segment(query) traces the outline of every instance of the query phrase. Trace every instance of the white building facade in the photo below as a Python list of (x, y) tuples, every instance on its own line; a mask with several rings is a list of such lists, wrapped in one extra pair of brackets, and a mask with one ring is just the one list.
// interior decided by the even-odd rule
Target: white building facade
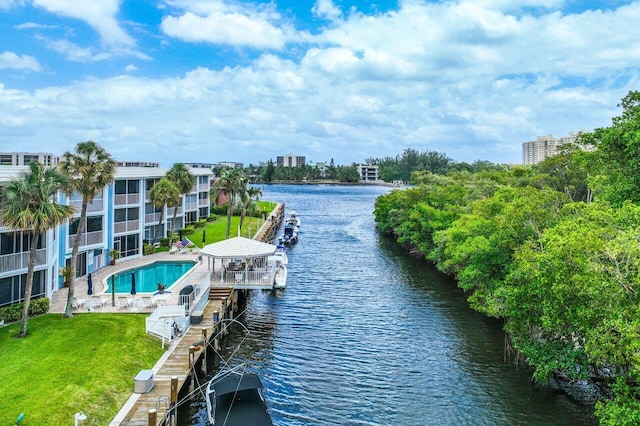
[(561, 138), (556, 138), (551, 135), (543, 136), (538, 136), (536, 140), (523, 143), (522, 145), (523, 153), (523, 165), (531, 165), (536, 164), (544, 160), (557, 154), (560, 146), (570, 143), (575, 143), (578, 135), (578, 132), (571, 132), (569, 135)]
[[(86, 221), (78, 256), (77, 277), (83, 276), (108, 264), (111, 249), (119, 249), (121, 258), (142, 256), (144, 241), (151, 242), (157, 232), (158, 241), (170, 231), (175, 209), (166, 207), (160, 224), (160, 210), (154, 206), (149, 197), (152, 186), (163, 177), (169, 169), (152, 167), (118, 167), (114, 182), (106, 187), (88, 207)], [(38, 247), (32, 297), (49, 297), (63, 285), (59, 270), (69, 263), (74, 239), (77, 230), (81, 198), (75, 195), (68, 198), (59, 194), (59, 201), (76, 207), (77, 214), (67, 223), (47, 232), (42, 236)], [(23, 301), (29, 253), (29, 232), (14, 231), (0, 223), (0, 307)], [(178, 209), (174, 230), (180, 229), (203, 218), (209, 217), (210, 211), (209, 189), (212, 173), (209, 169), (190, 169), (191, 173), (196, 177), (196, 182), (190, 193), (182, 196)], [(16, 178), (25, 167), (11, 166), (0, 166), (0, 185)]]

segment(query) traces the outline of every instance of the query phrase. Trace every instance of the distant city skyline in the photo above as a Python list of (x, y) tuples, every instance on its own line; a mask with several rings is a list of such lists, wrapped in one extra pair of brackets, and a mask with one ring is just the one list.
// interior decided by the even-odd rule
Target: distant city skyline
[(366, 159), (400, 155), (406, 148), (444, 153), (456, 162), (482, 160), (518, 164), (522, 162), (522, 144), (541, 135), (562, 135), (611, 125), (611, 118), (620, 114), (619, 101), (631, 90), (639, 90), (640, 52), (636, 47), (640, 36), (640, 1), (620, 0), (569, 1), (559, 0), (384, 0), (374, 3), (357, 0), (274, 1), (216, 0), (93, 0), (87, 3), (68, 0), (0, 0), (0, 24), (4, 31), (0, 43), (0, 151), (63, 153), (82, 141), (94, 140), (120, 161), (154, 161), (165, 167), (177, 162), (239, 162), (253, 165), (293, 151), (313, 163), (334, 159), (337, 164), (365, 163)]

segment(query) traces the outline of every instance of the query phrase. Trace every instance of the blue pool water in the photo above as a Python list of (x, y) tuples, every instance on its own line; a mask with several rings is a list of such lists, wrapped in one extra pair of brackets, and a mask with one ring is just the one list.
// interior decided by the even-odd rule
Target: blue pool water
[[(186, 261), (180, 262), (157, 262), (141, 267), (120, 272), (115, 275), (115, 293), (130, 293), (132, 288), (132, 274), (135, 274), (136, 290), (137, 293), (149, 293), (156, 292), (158, 283), (165, 284), (167, 290), (184, 274), (194, 266), (194, 262)], [(107, 278), (107, 292), (111, 292), (112, 277)]]

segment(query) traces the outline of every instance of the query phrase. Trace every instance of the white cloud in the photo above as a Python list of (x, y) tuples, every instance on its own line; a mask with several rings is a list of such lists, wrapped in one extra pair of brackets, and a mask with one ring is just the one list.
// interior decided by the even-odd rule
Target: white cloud
[(135, 72), (139, 70), (140, 69), (136, 66), (132, 64), (129, 64), (125, 67), (125, 71), (128, 73)]
[(94, 0), (88, 1), (66, 0), (33, 0), (33, 4), (43, 8), (50, 12), (85, 21), (87, 23), (99, 33), (104, 43), (109, 46), (119, 45), (131, 47), (135, 45), (135, 41), (120, 27), (115, 17), (119, 9), (120, 0)]
[(250, 8), (237, 4), (229, 4), (219, 1), (204, 2), (200, 1), (173, 1), (166, 4), (181, 9), (173, 14), (163, 18), (161, 28), (165, 34), (185, 41), (237, 46), (246, 46), (258, 49), (281, 49), (291, 39), (296, 37), (295, 30), (288, 24), (283, 22), (280, 15), (271, 4), (263, 5)]
[[(0, 88), (0, 141), (12, 141), (27, 150), (39, 150), (43, 141), (51, 141), (61, 153), (79, 141), (93, 138), (120, 159), (160, 161), (164, 166), (176, 161), (205, 161), (232, 160), (254, 162), (282, 155), (282, 147), (295, 146), (312, 161), (335, 159), (341, 164), (400, 153), (406, 147), (443, 152), (458, 161), (487, 160), (521, 162), (521, 144), (543, 134), (561, 135), (607, 125), (619, 112), (616, 106), (628, 90), (640, 87), (638, 68), (640, 61), (640, 3), (636, 2), (612, 11), (571, 14), (551, 12), (537, 16), (504, 12), (507, 3), (495, 1), (480, 7), (478, 2), (404, 2), (399, 10), (373, 15), (354, 13), (332, 23), (332, 27), (313, 36), (314, 43), (296, 46), (295, 55), (285, 50), (294, 36), (276, 23), (286, 21), (271, 8), (262, 6), (249, 10), (219, 2), (167, 2), (175, 38), (213, 42), (226, 33), (226, 44), (240, 46), (253, 44), (220, 22), (226, 17), (255, 37), (275, 32), (265, 48), (275, 49), (242, 66), (231, 64), (218, 70), (200, 67), (174, 78), (152, 78), (138, 73), (106, 79), (91, 78), (30, 93)], [(60, 51), (73, 52), (75, 57), (95, 60), (97, 54), (69, 45), (59, 45)], [(133, 63), (124, 70), (137, 71)], [(175, 14), (176, 6), (185, 10)]]
[(342, 17), (342, 13), (340, 9), (336, 7), (332, 0), (317, 0), (312, 9), (312, 13), (317, 16), (328, 19), (333, 20), (338, 19)]
[(0, 69), (15, 69), (31, 71), (42, 71), (42, 67), (38, 61), (38, 60), (33, 57), (25, 55), (20, 56), (13, 52), (5, 52), (0, 55)]
[(179, 17), (169, 16), (162, 19), (162, 29), (167, 35), (187, 41), (198, 42), (204, 41), (214, 44), (226, 44), (236, 46), (248, 46), (256, 48), (280, 49), (285, 45), (286, 37), (282, 30), (263, 20), (259, 20), (245, 15), (234, 13), (214, 13), (205, 17), (201, 17), (189, 12)]
[(58, 27), (54, 25), (47, 25), (38, 23), (30, 22), (26, 22), (28, 23), (18, 24), (20, 25), (16, 25), (13, 27), (20, 30), (29, 29), (54, 29)]

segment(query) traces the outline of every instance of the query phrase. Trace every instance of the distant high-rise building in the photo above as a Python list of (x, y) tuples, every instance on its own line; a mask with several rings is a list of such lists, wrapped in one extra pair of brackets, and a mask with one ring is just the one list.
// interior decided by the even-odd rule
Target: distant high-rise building
[(0, 152), (0, 166), (4, 165), (7, 166), (23, 166), (28, 165), (32, 160), (47, 166), (56, 166), (59, 161), (59, 157), (55, 155), (48, 153), (12, 152)]
[(523, 143), (522, 145), (523, 151), (523, 164), (528, 165), (536, 164), (544, 160), (549, 157), (556, 155), (560, 146), (571, 143), (575, 143), (578, 135), (578, 132), (571, 132), (569, 135), (561, 138), (556, 138), (550, 135), (544, 136), (538, 136), (536, 140)]
[(281, 156), (277, 156), (277, 161), (276, 165), (279, 167), (301, 167), (305, 165), (306, 161), (306, 156), (296, 156), (292, 154)]

